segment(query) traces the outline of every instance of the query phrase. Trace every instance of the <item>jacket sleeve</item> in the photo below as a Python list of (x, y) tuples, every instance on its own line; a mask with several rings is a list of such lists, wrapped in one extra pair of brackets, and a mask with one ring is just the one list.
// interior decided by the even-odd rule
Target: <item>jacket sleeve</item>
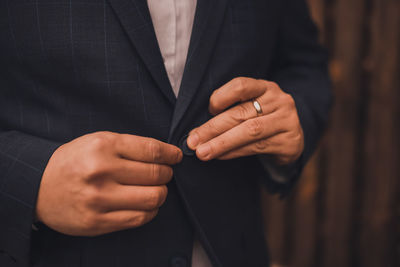
[(292, 95), (294, 99), (301, 124), (304, 132), (305, 144), (304, 152), (298, 161), (289, 166), (282, 167), (281, 173), (286, 176), (285, 182), (280, 182), (272, 179), (269, 173), (267, 179), (263, 179), (267, 184), (267, 188), (273, 193), (279, 193), (284, 196), (293, 186), (298, 179), (306, 163), (314, 151), (327, 122), (332, 100), (332, 94), (330, 88), (330, 80), (328, 72), (328, 58), (324, 49), (319, 45), (318, 38), (318, 31), (311, 18), (308, 7), (305, 0), (285, 0), (282, 4), (282, 19), (278, 33), (277, 53), (272, 67), (273, 71), (269, 79), (276, 82), (284, 91)]
[(12, 262), (16, 264), (12, 266), (28, 266), (30, 251), (31, 232), (33, 223), (37, 196), (41, 180), (42, 175), (50, 157), (60, 144), (16, 131), (0, 131), (0, 254), (0, 267), (3, 263), (1, 261)]

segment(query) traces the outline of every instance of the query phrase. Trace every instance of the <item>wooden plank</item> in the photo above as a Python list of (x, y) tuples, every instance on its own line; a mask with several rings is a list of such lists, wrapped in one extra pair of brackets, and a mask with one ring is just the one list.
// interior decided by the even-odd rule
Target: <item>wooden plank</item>
[(304, 267), (310, 267), (315, 265), (317, 242), (317, 232), (318, 228), (317, 207), (318, 185), (319, 171), (318, 164), (319, 162), (318, 153), (316, 153), (307, 165), (294, 193), (293, 207), (294, 207), (291, 219), (293, 227), (293, 251), (291, 254), (290, 262), (289, 266)]
[(400, 2), (395, 0), (374, 0), (371, 37), (372, 43), (370, 56), (368, 62), (371, 74), (368, 113), (365, 144), (365, 172), (364, 176), (365, 182), (363, 198), (362, 222), (361, 234), (359, 242), (360, 249), (359, 256), (360, 266), (366, 267), (385, 266), (395, 266), (396, 238), (396, 216), (398, 196), (399, 178), (400, 149), (399, 102), (399, 91), (400, 55), (399, 51), (400, 45)]
[(333, 47), (331, 70), (334, 84), (335, 101), (330, 128), (328, 136), (327, 151), (330, 157), (327, 167), (325, 181), (324, 217), (322, 222), (323, 226), (323, 237), (321, 265), (328, 267), (347, 267), (352, 265), (353, 205), (353, 197), (355, 190), (355, 184), (358, 173), (357, 164), (358, 164), (360, 147), (358, 142), (360, 131), (359, 119), (362, 113), (362, 97), (363, 71), (360, 67), (363, 60), (363, 51), (365, 31), (364, 27), (366, 10), (365, 1), (361, 0), (336, 0), (334, 8), (334, 31), (330, 33), (335, 35), (326, 38), (330, 40), (334, 40)]
[[(317, 239), (319, 227), (317, 212), (317, 208), (320, 170), (319, 161), (319, 152), (316, 152), (305, 168), (302, 176), (294, 191), (292, 211), (290, 219), (292, 223), (292, 237), (289, 239), (294, 243), (290, 246), (292, 255), (289, 260), (289, 266), (304, 267), (309, 267), (314, 266), (316, 262), (317, 244)], [(320, 40), (324, 40), (325, 12), (325, 5), (323, 1), (319, 0), (308, 0), (308, 2), (312, 16), (320, 31)]]
[(272, 263), (278, 265), (287, 265), (289, 256), (290, 258), (289, 252), (290, 234), (289, 230), (290, 226), (290, 208), (289, 210), (290, 203), (290, 199), (281, 200), (277, 195), (271, 195), (267, 193), (265, 189), (262, 189), (262, 205), (265, 227), (266, 238), (268, 245)]

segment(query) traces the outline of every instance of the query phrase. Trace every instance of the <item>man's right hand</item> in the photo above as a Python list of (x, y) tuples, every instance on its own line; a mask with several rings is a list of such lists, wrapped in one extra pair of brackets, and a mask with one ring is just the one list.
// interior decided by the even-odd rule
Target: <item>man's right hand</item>
[(171, 180), (173, 172), (171, 166), (180, 162), (182, 158), (182, 153), (178, 147), (153, 139), (131, 135), (106, 132), (98, 132), (80, 137), (58, 148), (51, 157), (42, 177), (36, 209), (36, 216), (38, 220), (55, 230), (65, 234), (79, 236), (94, 236), (140, 226), (150, 221), (156, 216), (158, 209), (165, 201), (167, 194), (166, 184)]

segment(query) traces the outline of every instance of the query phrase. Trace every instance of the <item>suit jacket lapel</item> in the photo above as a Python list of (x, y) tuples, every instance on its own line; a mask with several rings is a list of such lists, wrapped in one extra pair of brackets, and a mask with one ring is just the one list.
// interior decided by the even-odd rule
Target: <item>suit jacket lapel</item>
[(193, 98), (199, 86), (204, 75), (214, 47), (225, 13), (228, 0), (198, 0), (191, 38), (189, 48), (186, 64), (178, 97), (175, 108), (170, 131), (170, 140), (177, 126), (183, 117)]
[(153, 78), (169, 101), (173, 104), (177, 101), (171, 86), (165, 69), (158, 43), (151, 19), (146, 0), (108, 0), (117, 15), (127, 34), (137, 50), (139, 55), (142, 59), (150, 72)]

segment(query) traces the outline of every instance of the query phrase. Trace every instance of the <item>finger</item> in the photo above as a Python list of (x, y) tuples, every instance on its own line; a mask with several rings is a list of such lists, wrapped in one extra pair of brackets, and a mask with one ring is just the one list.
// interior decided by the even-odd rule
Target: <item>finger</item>
[(156, 139), (138, 136), (126, 134), (120, 134), (116, 142), (116, 150), (119, 155), (124, 158), (129, 160), (146, 162), (150, 163), (154, 163), (172, 165), (176, 164), (180, 162), (182, 158), (182, 151), (177, 147), (173, 145), (162, 142)]
[(259, 140), (264, 139), (279, 133), (285, 131), (284, 125), (280, 123), (279, 117), (274, 113), (268, 115), (248, 120), (229, 130), (222, 134), (199, 146), (196, 150), (196, 154), (199, 159), (205, 161), (216, 158), (230, 151)]
[(93, 209), (105, 212), (120, 210), (139, 210), (146, 211), (153, 210), (158, 208), (165, 202), (168, 192), (167, 186), (126, 186), (116, 185), (101, 196), (94, 200), (91, 206)]
[(110, 178), (116, 182), (122, 185), (137, 185), (150, 186), (165, 185), (171, 180), (173, 175), (173, 171), (171, 167), (167, 165), (126, 160), (124, 159), (119, 159), (111, 164), (110, 169), (104, 173), (103, 177)]
[(269, 138), (259, 140), (255, 142), (251, 143), (230, 151), (218, 157), (219, 160), (227, 160), (242, 157), (254, 155), (265, 154), (271, 154), (275, 155), (281, 153), (284, 147), (284, 134), (278, 134)]
[(267, 89), (267, 82), (263, 80), (259, 80), (251, 78), (240, 77), (232, 80), (218, 89), (214, 91), (210, 99), (209, 109), (210, 113), (214, 115), (218, 114), (227, 108), (238, 102), (243, 102), (251, 99), (256, 98), (264, 94)]
[(130, 210), (114, 211), (102, 214), (99, 219), (100, 222), (98, 227), (100, 234), (104, 234), (118, 231), (127, 229), (134, 228), (141, 226), (149, 222), (154, 219), (158, 212), (158, 209), (150, 211), (132, 211)]
[[(233, 107), (226, 111), (216, 116), (197, 128), (192, 130), (189, 135), (187, 143), (190, 149), (196, 150), (199, 145), (205, 143), (210, 140), (244, 122), (250, 119), (257, 117), (257, 112), (252, 102), (246, 102)], [(270, 99), (266, 96), (263, 96), (258, 99), (262, 107), (264, 116), (270, 114), (277, 110), (277, 105)]]

